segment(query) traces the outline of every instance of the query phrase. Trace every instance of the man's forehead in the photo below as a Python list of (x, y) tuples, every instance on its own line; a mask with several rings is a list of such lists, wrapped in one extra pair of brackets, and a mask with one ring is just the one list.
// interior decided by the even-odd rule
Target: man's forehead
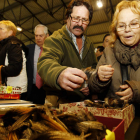
[(89, 17), (87, 16), (89, 16), (89, 12), (87, 8), (83, 5), (79, 5), (81, 6), (74, 6), (72, 10), (72, 13), (71, 14), (75, 15), (73, 16), (77, 16), (81, 17), (81, 15)]

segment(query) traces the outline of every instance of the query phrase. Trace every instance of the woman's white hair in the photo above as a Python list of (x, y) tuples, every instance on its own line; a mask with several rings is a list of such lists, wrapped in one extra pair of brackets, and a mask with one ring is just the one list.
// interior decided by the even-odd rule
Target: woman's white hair
[(35, 26), (34, 31), (34, 34), (36, 29), (38, 27), (44, 27), (44, 32), (47, 36), (48, 32), (48, 28), (44, 25), (42, 24), (37, 24), (39, 25)]

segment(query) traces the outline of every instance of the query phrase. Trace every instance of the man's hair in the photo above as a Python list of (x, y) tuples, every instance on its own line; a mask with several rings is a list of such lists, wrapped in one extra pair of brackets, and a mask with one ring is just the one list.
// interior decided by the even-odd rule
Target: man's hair
[(107, 36), (110, 36), (109, 32), (107, 35), (106, 33), (104, 37), (103, 38), (103, 43), (105, 39)]
[(2, 20), (1, 22), (0, 20), (0, 24), (4, 24), (8, 30), (12, 30), (13, 32), (12, 36), (15, 36), (17, 31), (17, 29), (14, 23), (8, 20)]
[(66, 14), (66, 18), (68, 19), (72, 12), (74, 6), (84, 6), (88, 9), (89, 13), (89, 21), (91, 22), (93, 14), (93, 7), (91, 5), (89, 0), (72, 0), (69, 4), (67, 8)]
[(98, 46), (97, 49), (99, 49), (100, 52), (103, 52), (104, 48), (103, 46)]
[(48, 29), (45, 25), (41, 24), (37, 24), (39, 25), (36, 25), (34, 29), (34, 34), (37, 27), (44, 27), (44, 32), (47, 36), (48, 32)]

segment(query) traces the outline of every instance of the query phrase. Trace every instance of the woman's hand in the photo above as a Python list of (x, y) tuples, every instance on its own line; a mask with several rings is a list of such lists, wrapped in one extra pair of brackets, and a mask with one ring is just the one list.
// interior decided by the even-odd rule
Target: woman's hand
[(102, 81), (107, 81), (112, 77), (114, 72), (114, 67), (113, 69), (111, 65), (103, 65), (99, 67), (98, 70), (98, 74), (97, 72), (99, 80)]
[(122, 96), (120, 99), (123, 100), (128, 100), (132, 99), (133, 95), (133, 92), (130, 86), (126, 84), (125, 85), (121, 85), (120, 88), (123, 89), (124, 89), (124, 91), (118, 92), (116, 92), (116, 94)]

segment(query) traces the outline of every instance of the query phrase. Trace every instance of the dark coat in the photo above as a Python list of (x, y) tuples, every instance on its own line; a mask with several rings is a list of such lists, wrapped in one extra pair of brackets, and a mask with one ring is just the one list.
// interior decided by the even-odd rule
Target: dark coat
[[(35, 48), (35, 44), (31, 44), (27, 46), (28, 50), (28, 54), (26, 66), (27, 72), (28, 83), (27, 92), (27, 99), (32, 98), (31, 96), (33, 96), (31, 94), (33, 82), (34, 67), (34, 56)], [(39, 90), (45, 94), (45, 89), (44, 91), (41, 87), (41, 89), (38, 89), (38, 93), (39, 91)]]
[(28, 50), (28, 55), (26, 64), (27, 74), (28, 81), (28, 85), (27, 89), (28, 95), (29, 97), (32, 87), (33, 83), (33, 79), (34, 65), (34, 58), (35, 44), (31, 44), (27, 46)]
[[(22, 50), (21, 45), (22, 47), (22, 42), (15, 37), (14, 36), (10, 36), (12, 37), (9, 37), (1, 41), (0, 42), (0, 65), (4, 65), (3, 66), (1, 70), (2, 79), (2, 83), (6, 83), (6, 78), (9, 77), (15, 76), (19, 75), (19, 74), (22, 69), (22, 61), (23, 63), (22, 54)], [(6, 53), (7, 55), (8, 53), (8, 64), (9, 62), (8, 66), (4, 66), (5, 64)]]

